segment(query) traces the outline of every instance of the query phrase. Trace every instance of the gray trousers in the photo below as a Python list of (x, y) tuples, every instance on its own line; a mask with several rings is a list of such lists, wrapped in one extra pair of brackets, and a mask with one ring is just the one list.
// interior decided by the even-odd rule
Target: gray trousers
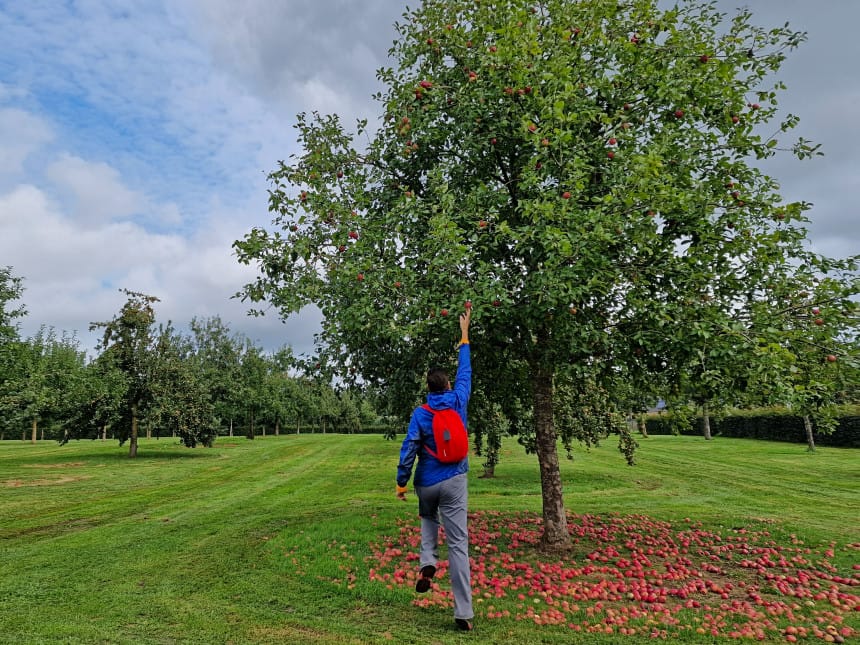
[(437, 566), (440, 518), (445, 530), (449, 563), (449, 571), (454, 599), (454, 618), (471, 620), (473, 616), (467, 520), (467, 505), (468, 501), (467, 474), (461, 474), (431, 486), (416, 486), (415, 491), (419, 501), (419, 514), (421, 518), (422, 541), (420, 557), (421, 568), (428, 565)]

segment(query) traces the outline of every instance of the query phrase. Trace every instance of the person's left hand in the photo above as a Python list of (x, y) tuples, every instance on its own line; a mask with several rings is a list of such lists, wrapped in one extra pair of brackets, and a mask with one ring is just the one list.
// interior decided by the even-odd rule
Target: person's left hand
[(396, 494), (397, 498), (405, 502), (406, 500), (406, 496), (407, 488), (398, 486), (396, 488), (397, 493)]

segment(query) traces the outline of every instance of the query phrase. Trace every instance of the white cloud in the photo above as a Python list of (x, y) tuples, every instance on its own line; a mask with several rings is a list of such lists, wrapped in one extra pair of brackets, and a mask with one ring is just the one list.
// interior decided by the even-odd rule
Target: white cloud
[(0, 178), (5, 174), (17, 175), (23, 172), (23, 166), (24, 162), (30, 154), (53, 139), (53, 132), (46, 122), (34, 115), (17, 108), (1, 108), (0, 113), (0, 162)]
[(114, 220), (126, 218), (135, 213), (139, 213), (147, 207), (146, 200), (139, 194), (125, 187), (117, 170), (102, 162), (90, 162), (69, 154), (62, 154), (60, 158), (50, 164), (46, 170), (46, 175), (58, 188), (77, 223), (90, 227)]

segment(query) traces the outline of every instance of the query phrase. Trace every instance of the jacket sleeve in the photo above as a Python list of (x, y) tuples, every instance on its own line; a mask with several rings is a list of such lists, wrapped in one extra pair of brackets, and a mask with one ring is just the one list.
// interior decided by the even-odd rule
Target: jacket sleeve
[(407, 432), (402, 444), (400, 454), (400, 459), (397, 470), (396, 482), (398, 486), (405, 487), (411, 477), (414, 462), (421, 445), (420, 429), (416, 417), (416, 413), (413, 412)]
[(467, 343), (459, 345), (458, 367), (453, 388), (457, 399), (458, 407), (465, 410), (467, 404), (471, 394), (471, 387), (472, 371), (470, 357), (470, 345)]

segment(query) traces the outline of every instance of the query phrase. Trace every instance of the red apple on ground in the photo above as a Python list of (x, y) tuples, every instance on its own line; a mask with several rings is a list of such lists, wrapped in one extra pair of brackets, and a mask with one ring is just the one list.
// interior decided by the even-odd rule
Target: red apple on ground
[(613, 137), (608, 140), (608, 145), (613, 146), (615, 146), (617, 143), (617, 139)]
[(824, 320), (821, 318), (816, 318), (814, 321), (815, 324), (819, 326), (823, 325), (824, 324)]
[(684, 111), (680, 109), (676, 109), (674, 113), (674, 116), (677, 118), (682, 118), (684, 115)]
[(835, 355), (831, 354), (830, 353), (827, 357), (827, 361), (830, 362), (835, 362), (837, 361), (837, 357)]
[(348, 233), (348, 237), (351, 239), (358, 239), (359, 236), (357, 232), (355, 231), (351, 231)]
[(534, 132), (538, 129), (537, 128), (536, 124), (532, 123), (530, 124), (529, 124), (528, 128), (530, 132)]
[(402, 286), (402, 282), (398, 281), (396, 281), (393, 286), (396, 288), (401, 288)]
[(546, 138), (545, 138), (541, 140), (541, 145), (545, 146), (549, 146), (550, 144), (549, 140)]
[(364, 274), (362, 273), (358, 273), (356, 279), (360, 282), (364, 280)]
[(495, 300), (494, 300), (492, 304), (494, 307), (498, 307), (501, 306), (501, 301), (497, 299)]
[(614, 151), (611, 150), (607, 152), (607, 156), (609, 159), (613, 159), (615, 155)]
[(485, 220), (479, 220), (478, 225), (479, 228), (485, 228), (487, 225), (487, 221)]
[(571, 195), (570, 192), (566, 191), (561, 194), (563, 199), (570, 199)]
[[(813, 307), (812, 310), (813, 315), (818, 315), (820, 312), (820, 308), (818, 307)], [(804, 295), (803, 297), (805, 297)]]
[(344, 173), (342, 172), (344, 171), (338, 170), (336, 174), (337, 178), (339, 179), (343, 178)]

